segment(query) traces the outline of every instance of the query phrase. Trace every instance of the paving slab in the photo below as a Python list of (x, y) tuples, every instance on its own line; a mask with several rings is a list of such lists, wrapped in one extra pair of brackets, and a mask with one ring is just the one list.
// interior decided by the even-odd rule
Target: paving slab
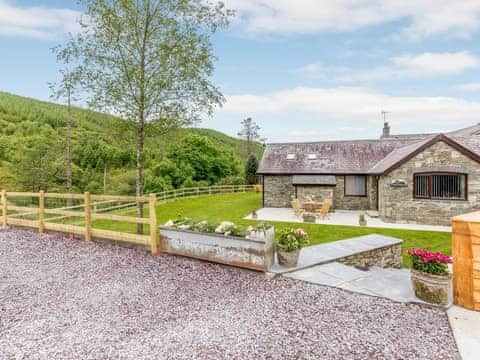
[(480, 312), (472, 311), (457, 306), (453, 306), (448, 309), (447, 313), (457, 345), (463, 360), (478, 360), (480, 357)]
[(354, 287), (365, 289), (382, 297), (401, 302), (420, 302), (420, 300), (416, 298), (411, 284), (410, 271), (406, 269), (384, 269), (376, 267), (372, 267), (367, 271), (368, 276), (353, 280), (349, 283)]
[(348, 282), (362, 278), (369, 275), (368, 271), (361, 270), (355, 267), (345, 265), (337, 262), (329, 263), (318, 267), (310, 268), (313, 269), (318, 268), (322, 272), (328, 275), (337, 277), (343, 280), (343, 282)]
[(342, 258), (363, 252), (373, 250), (402, 242), (402, 240), (377, 234), (371, 234), (363, 236), (327, 243), (306, 247), (301, 250), (297, 266), (290, 268), (279, 265), (277, 260), (268, 272), (276, 274), (282, 274), (296, 271), (323, 264), (334, 262)]
[(315, 267), (297, 271), (292, 273), (287, 273), (283, 275), (289, 278), (326, 286), (330, 286), (339, 287), (345, 280), (341, 278), (325, 273), (320, 270), (321, 266)]
[(284, 276), (295, 279), (326, 286), (332, 286), (353, 292), (355, 292), (385, 298), (399, 302), (410, 303), (425, 303), (416, 297), (411, 284), (410, 271), (406, 269), (387, 269), (376, 267), (371, 267), (366, 270), (336, 262), (332, 262), (293, 272), (283, 274)]

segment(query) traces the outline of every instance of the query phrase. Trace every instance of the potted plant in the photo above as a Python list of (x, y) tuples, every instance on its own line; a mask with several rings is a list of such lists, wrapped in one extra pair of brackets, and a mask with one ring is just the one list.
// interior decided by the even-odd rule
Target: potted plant
[(277, 247), (277, 252), (278, 264), (289, 267), (294, 267), (297, 265), (300, 252), (301, 248), (308, 244), (308, 234), (304, 230), (299, 228), (295, 229), (289, 228), (291, 229), (283, 229), (280, 233), (278, 238)]
[(447, 305), (449, 301), (451, 288), (451, 276), (447, 265), (453, 261), (449, 256), (438, 252), (433, 252), (423, 249), (410, 249), (407, 253), (411, 258), (412, 263), (411, 274), (412, 285), (416, 296), (420, 299), (427, 302), (440, 305)]
[(361, 226), (365, 226), (367, 225), (367, 221), (365, 215), (365, 213), (360, 213), (359, 216), (359, 225)]

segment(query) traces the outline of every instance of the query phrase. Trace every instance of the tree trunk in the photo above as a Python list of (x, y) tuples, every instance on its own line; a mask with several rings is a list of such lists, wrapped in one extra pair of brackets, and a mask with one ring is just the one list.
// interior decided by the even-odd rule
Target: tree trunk
[(103, 182), (103, 190), (104, 194), (106, 194), (107, 178), (107, 166), (108, 165), (104, 164)]
[[(68, 103), (67, 110), (66, 135), (66, 163), (67, 161), (66, 167), (66, 171), (67, 193), (72, 195), (72, 185), (73, 181), (72, 174), (72, 141), (71, 136), (73, 119), (72, 119), (71, 96), (71, 92), (69, 88), (67, 99)], [(67, 197), (67, 205), (68, 207), (72, 206), (72, 199)]]
[[(136, 174), (136, 196), (142, 196), (143, 192), (143, 175), (142, 171), (143, 165), (143, 149), (144, 145), (143, 141), (144, 133), (144, 124), (143, 111), (142, 111), (139, 118), (137, 129), (137, 151)], [(143, 217), (143, 203), (137, 201), (137, 217)], [(137, 224), (137, 234), (143, 234), (143, 224)]]

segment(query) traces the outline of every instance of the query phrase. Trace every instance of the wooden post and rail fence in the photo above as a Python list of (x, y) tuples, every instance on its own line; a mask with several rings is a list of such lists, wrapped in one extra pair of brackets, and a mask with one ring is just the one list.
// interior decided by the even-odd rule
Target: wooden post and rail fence
[[(40, 233), (51, 231), (84, 236), (85, 241), (91, 241), (92, 237), (101, 238), (150, 246), (152, 253), (158, 253), (158, 236), (156, 212), (157, 199), (155, 194), (140, 197), (128, 196), (92, 195), (88, 192), (81, 194), (46, 193), (42, 191), (38, 193), (30, 192), (8, 192), (3, 190), (1, 194), (2, 212), (2, 226), (14, 225), (37, 228)], [(114, 214), (92, 212), (92, 208), (96, 203), (108, 201), (149, 204), (148, 217), (143, 218)], [(145, 235), (94, 228), (91, 223), (96, 220), (107, 220), (128, 223), (149, 225), (149, 234)], [(45, 206), (47, 201), (52, 199), (75, 200), (82, 204), (68, 207), (52, 208)], [(12, 204), (10, 199), (14, 199), (18, 202), (22, 199), (30, 200), (32, 205), (38, 204), (38, 206), (20, 206)], [(78, 219), (67, 223), (62, 223), (57, 221), (68, 219)], [(49, 215), (61, 215), (53, 217)]]
[[(157, 218), (157, 203), (183, 198), (224, 193), (253, 191), (260, 192), (262, 188), (257, 185), (225, 185), (217, 186), (177, 189), (160, 193), (143, 196), (95, 195), (87, 192), (82, 194), (48, 193), (42, 191), (38, 192), (10, 192), (3, 190), (1, 196), (2, 226), (12, 225), (36, 228), (39, 232), (52, 231), (83, 236), (86, 242), (94, 238), (101, 238), (149, 246), (154, 254), (159, 253), (159, 242)], [(148, 225), (149, 231), (148, 235), (94, 228), (94, 220), (106, 220), (127, 223)], [(123, 212), (129, 212), (138, 204), (148, 204), (148, 217), (139, 217), (124, 215)], [(65, 206), (68, 200), (74, 201), (78, 204), (70, 206)]]

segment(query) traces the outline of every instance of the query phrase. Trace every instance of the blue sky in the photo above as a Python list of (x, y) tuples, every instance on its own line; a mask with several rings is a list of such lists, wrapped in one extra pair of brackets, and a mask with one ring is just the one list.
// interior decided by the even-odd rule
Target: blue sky
[[(417, 132), (449, 130), (480, 122), (480, 0), (419, 0), (408, 2), (397, 0), (340, 0), (332, 1), (310, 0), (225, 0), (226, 5), (237, 10), (237, 15), (230, 28), (214, 36), (214, 47), (218, 60), (213, 81), (220, 87), (227, 100), (223, 108), (200, 125), (235, 135), (243, 117), (251, 116), (262, 128), (262, 134), (271, 142), (378, 137), (382, 126), (381, 110), (391, 111), (388, 116), (394, 132)], [(55, 80), (57, 65), (49, 49), (61, 41), (66, 32), (76, 30), (75, 19), (82, 9), (73, 1), (0, 0), (0, 90), (46, 100), (50, 97), (47, 82)]]

